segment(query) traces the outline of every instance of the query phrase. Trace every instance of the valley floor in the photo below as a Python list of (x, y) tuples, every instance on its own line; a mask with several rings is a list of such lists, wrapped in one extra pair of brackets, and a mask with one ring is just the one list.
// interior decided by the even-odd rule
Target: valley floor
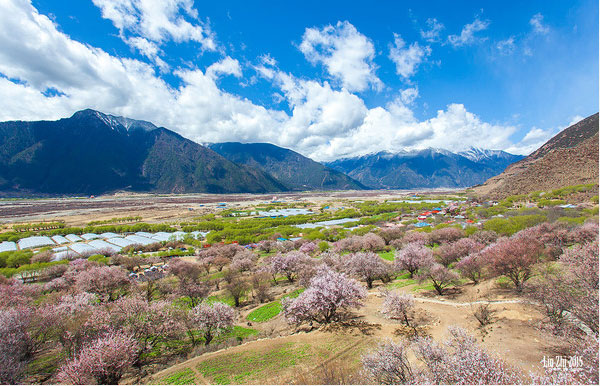
[[(83, 226), (89, 222), (91, 217), (97, 221), (106, 220), (114, 217), (133, 216), (142, 216), (146, 222), (153, 223), (168, 221), (181, 221), (216, 211), (218, 203), (226, 203), (229, 208), (253, 206), (269, 202), (274, 198), (274, 194), (143, 194), (126, 193), (108, 196), (73, 198), (11, 199), (0, 199), (0, 223), (48, 221), (59, 218), (74, 226)], [(390, 190), (365, 190), (359, 191), (311, 192), (295, 192), (275, 194), (278, 200), (289, 202), (303, 202), (320, 203), (338, 199), (375, 199), (382, 200), (410, 194), (418, 191)], [(442, 194), (459, 192), (461, 190), (438, 189), (434, 190), (418, 190), (420, 194)]]

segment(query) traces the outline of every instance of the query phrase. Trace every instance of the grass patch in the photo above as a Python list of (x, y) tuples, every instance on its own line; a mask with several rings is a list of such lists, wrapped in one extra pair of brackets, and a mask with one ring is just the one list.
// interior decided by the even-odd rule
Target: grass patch
[(166, 377), (161, 380), (160, 384), (177, 385), (191, 385), (196, 384), (195, 374), (191, 368), (186, 368), (182, 370), (174, 373)]
[(251, 336), (256, 335), (260, 332), (255, 329), (239, 326), (234, 326), (231, 330), (223, 333), (214, 338), (214, 343), (220, 343), (225, 341), (231, 338), (234, 338), (240, 341)]
[(417, 284), (417, 280), (408, 278), (406, 279), (401, 279), (403, 280), (393, 282), (387, 285), (387, 288), (392, 289), (400, 288), (405, 287), (411, 285)]
[(394, 261), (395, 255), (395, 251), (391, 250), (393, 251), (384, 251), (378, 252), (378, 255), (383, 259), (389, 261)]
[(512, 282), (508, 277), (504, 276), (501, 276), (496, 279), (496, 285), (501, 288), (505, 289), (513, 287), (513, 283)]
[(276, 316), (280, 313), (282, 309), (280, 301), (273, 301), (258, 308), (249, 313), (246, 319), (253, 322), (263, 322), (271, 319)]
[(411, 291), (415, 292), (426, 291), (434, 291), (435, 289), (432, 283), (427, 282), (416, 286), (411, 289)]
[[(214, 296), (210, 296), (206, 299), (206, 303), (211, 304), (217, 302), (221, 302), (230, 305), (231, 307), (235, 307), (235, 302), (232, 296), (224, 295), (212, 295)], [(242, 301), (244, 297), (241, 297), (243, 298), (239, 301)]]
[(210, 274), (208, 277), (209, 280), (220, 279), (224, 277), (225, 275), (225, 271), (217, 271), (217, 272)]
[[(420, 291), (435, 291), (435, 289), (433, 285), (434, 284), (429, 281), (427, 281), (412, 288), (411, 291), (415, 292)], [(452, 288), (457, 287), (464, 284), (470, 280), (466, 279), (460, 278), (462, 279), (459, 279), (456, 285), (452, 285), (445, 288)]]
[(280, 299), (266, 304), (254, 310), (247, 315), (247, 320), (254, 322), (264, 322), (271, 319), (279, 314), (282, 310), (281, 303), (281, 299), (289, 297), (290, 298), (295, 298), (301, 294), (305, 289), (298, 289), (286, 295), (285, 295)]

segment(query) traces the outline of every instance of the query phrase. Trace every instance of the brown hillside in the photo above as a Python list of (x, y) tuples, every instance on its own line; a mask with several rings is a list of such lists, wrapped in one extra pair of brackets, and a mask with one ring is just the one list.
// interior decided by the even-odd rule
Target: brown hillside
[(524, 159), (511, 165), (501, 174), (488, 180), (483, 185), (473, 188), (476, 194), (495, 199), (500, 199), (510, 195), (523, 194), (535, 191), (545, 191), (573, 185), (598, 183), (599, 171), (599, 150), (598, 141), (599, 115), (597, 113), (567, 128), (548, 141), (544, 145)]

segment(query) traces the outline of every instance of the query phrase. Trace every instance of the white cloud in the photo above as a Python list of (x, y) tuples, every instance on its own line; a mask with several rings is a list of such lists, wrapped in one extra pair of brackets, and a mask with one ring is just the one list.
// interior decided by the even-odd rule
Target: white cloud
[(132, 37), (127, 39), (126, 43), (132, 47), (137, 49), (141, 54), (149, 58), (164, 72), (168, 71), (169, 67), (167, 63), (162, 60), (159, 56), (160, 50), (158, 46), (154, 43), (144, 38), (140, 37)]
[(157, 47), (168, 41), (182, 42), (191, 41), (200, 43), (203, 50), (216, 50), (216, 44), (214, 35), (205, 23), (198, 21), (198, 13), (193, 6), (193, 0), (92, 0), (95, 5), (100, 8), (103, 18), (111, 20), (114, 26), (119, 30), (119, 34), (125, 43), (137, 49), (144, 55), (150, 58), (160, 66), (164, 66), (158, 58), (159, 51)]
[(489, 25), (489, 21), (483, 21), (478, 18), (476, 18), (473, 22), (464, 26), (461, 31), (460, 35), (448, 35), (448, 41), (452, 46), (457, 47), (469, 45), (473, 44), (477, 42), (485, 40), (487, 38), (482, 38), (475, 36), (476, 33), (487, 29)]
[(560, 129), (546, 129), (546, 130), (534, 127), (519, 141), (519, 142), (510, 146), (505, 149), (510, 153), (517, 154), (528, 155), (537, 149), (560, 131)]
[[(222, 75), (242, 76), (240, 65), (236, 59), (228, 57), (208, 67), (205, 72), (199, 69), (177, 69), (169, 74), (177, 78), (177, 87), (170, 86), (156, 72), (154, 67), (141, 61), (115, 57), (100, 49), (75, 41), (60, 31), (49, 18), (38, 13), (28, 0), (0, 0), (0, 75), (0, 121), (19, 119), (32, 120), (62, 118), (84, 108), (92, 108), (108, 113), (146, 120), (176, 131), (184, 136), (200, 143), (225, 141), (268, 142), (293, 149), (318, 160), (330, 160), (344, 156), (353, 156), (385, 150), (398, 151), (408, 148), (439, 147), (457, 151), (474, 146), (500, 149), (521, 148), (535, 137), (534, 132), (521, 144), (513, 144), (508, 138), (516, 132), (514, 127), (488, 124), (461, 105), (452, 104), (432, 118), (420, 122), (409, 107), (419, 93), (416, 88), (405, 89), (384, 106), (368, 108), (362, 99), (345, 88), (339, 89), (327, 82), (301, 79), (279, 70), (274, 60), (263, 58), (256, 68), (258, 74), (273, 83), (290, 108), (290, 113), (263, 107), (218, 88), (217, 78)], [(47, 89), (55, 89), (57, 93), (47, 93)]]
[(312, 64), (322, 63), (330, 76), (349, 91), (363, 91), (370, 87), (377, 89), (382, 88), (382, 83), (375, 73), (377, 68), (373, 61), (375, 51), (373, 43), (365, 36), (358, 32), (354, 26), (346, 21), (339, 21), (335, 26), (329, 25), (322, 28), (306, 28), (299, 49)]
[(417, 86), (413, 88), (409, 88), (402, 90), (400, 94), (400, 98), (403, 103), (404, 104), (408, 105), (412, 104), (419, 94)]
[(421, 37), (427, 41), (432, 43), (440, 41), (440, 32), (444, 29), (444, 25), (435, 18), (429, 18), (426, 22), (428, 29), (420, 31)]
[(548, 26), (544, 25), (543, 15), (540, 13), (536, 13), (538, 14), (533, 15), (529, 22), (531, 26), (534, 33), (542, 35), (548, 34), (550, 32), (550, 28)]
[(430, 55), (432, 49), (428, 46), (422, 47), (417, 42), (413, 42), (409, 47), (405, 48), (405, 42), (398, 34), (394, 34), (394, 45), (390, 46), (390, 51), (389, 58), (395, 63), (397, 74), (405, 78), (408, 78), (414, 74), (419, 64), (424, 61), (425, 58)]
[(216, 79), (220, 75), (231, 75), (237, 78), (241, 78), (242, 74), (241, 66), (237, 60), (227, 56), (220, 61), (213, 64), (208, 67), (206, 71), (206, 76), (212, 79)]
[[(58, 30), (49, 18), (40, 14), (27, 0), (0, 2), (0, 25), (3, 31), (11, 31), (10, 35), (0, 31), (0, 73), (11, 79), (18, 79), (18, 83), (2, 79), (0, 95), (6, 95), (0, 101), (0, 120), (23, 119), (55, 119), (67, 116), (77, 110), (89, 107), (106, 112), (151, 121), (158, 125), (172, 128), (188, 138), (199, 141), (232, 139), (255, 140), (257, 134), (273, 141), (277, 138), (277, 129), (288, 118), (285, 113), (265, 109), (237, 96), (224, 92), (217, 87), (214, 77), (219, 73), (239, 74), (239, 64), (230, 58), (216, 64), (206, 74), (199, 70), (178, 70), (172, 74), (181, 80), (179, 88), (172, 88), (156, 74), (152, 66), (136, 60), (114, 57), (102, 50), (79, 43)], [(63, 96), (47, 97), (42, 93), (49, 88), (53, 88), (61, 92)]]
[(261, 56), (260, 59), (262, 63), (263, 64), (271, 66), (275, 66), (277, 63), (277, 62), (270, 54), (266, 54)]
[(567, 127), (571, 126), (577, 123), (585, 118), (586, 117), (584, 117), (580, 115), (576, 115), (572, 117)]
[(507, 39), (500, 41), (496, 44), (496, 47), (501, 54), (506, 55), (513, 53), (516, 47), (515, 44), (515, 38), (512, 36)]

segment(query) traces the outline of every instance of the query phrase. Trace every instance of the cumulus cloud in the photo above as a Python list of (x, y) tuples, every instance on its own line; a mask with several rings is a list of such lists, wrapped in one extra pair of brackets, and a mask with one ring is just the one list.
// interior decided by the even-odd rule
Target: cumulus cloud
[[(100, 49), (88, 46), (73, 40), (58, 30), (50, 18), (40, 14), (27, 0), (0, 2), (0, 25), (12, 34), (0, 33), (0, 73), (8, 77), (0, 83), (2, 94), (13, 96), (1, 99), (0, 120), (21, 119), (54, 119), (70, 115), (77, 110), (90, 107), (109, 113), (149, 120), (159, 125), (174, 129), (191, 139), (204, 142), (210, 140), (218, 141), (238, 137), (242, 140), (254, 140), (258, 132), (266, 139), (275, 139), (277, 129), (286, 119), (287, 115), (281, 112), (268, 110), (247, 100), (223, 91), (215, 84), (215, 77), (219, 74), (240, 75), (239, 63), (229, 57), (211, 67), (204, 73), (199, 69), (177, 70), (172, 74), (181, 80), (179, 87), (174, 88), (157, 75), (152, 66), (140, 61), (112, 56)], [(58, 90), (60, 95), (47, 97), (43, 94), (49, 87)], [(32, 101), (22, 108), (25, 101)], [(7, 79), (19, 80), (14, 82)]]
[(399, 34), (394, 34), (394, 45), (390, 46), (389, 58), (395, 63), (397, 74), (405, 78), (408, 78), (414, 75), (419, 64), (424, 61), (426, 57), (430, 55), (432, 49), (428, 46), (422, 47), (417, 42), (413, 42), (409, 47), (405, 47), (406, 44)]
[(119, 30), (119, 34), (123, 41), (164, 68), (164, 62), (158, 58), (159, 51), (158, 46), (168, 41), (182, 42), (191, 41), (200, 43), (203, 50), (216, 50), (216, 44), (214, 35), (205, 23), (198, 20), (198, 12), (193, 6), (193, 0), (91, 0), (101, 11), (102, 17), (112, 21), (113, 25)]
[(481, 20), (477, 17), (473, 22), (464, 26), (461, 31), (460, 35), (448, 35), (448, 41), (452, 46), (457, 47), (470, 45), (475, 43), (481, 41), (485, 40), (487, 38), (476, 37), (476, 33), (487, 29), (489, 25), (489, 21)]
[(339, 21), (335, 26), (329, 25), (322, 28), (313, 27), (305, 30), (299, 49), (312, 64), (321, 63), (333, 79), (337, 81), (349, 91), (363, 91), (370, 87), (377, 89), (382, 88), (382, 83), (375, 73), (377, 68), (373, 62), (375, 51), (373, 43), (356, 29), (353, 25), (346, 21)]
[(199, 143), (229, 141), (254, 142), (268, 142), (293, 149), (317, 160), (330, 160), (385, 150), (395, 152), (405, 149), (437, 147), (458, 151), (474, 146), (499, 149), (522, 149), (539, 136), (534, 132), (516, 145), (508, 139), (515, 131), (514, 127), (488, 124), (459, 104), (451, 104), (431, 119), (418, 120), (409, 106), (419, 94), (416, 87), (403, 90), (384, 106), (368, 108), (364, 101), (345, 87), (339, 88), (327, 82), (299, 78), (279, 69), (275, 60), (266, 55), (255, 68), (259, 75), (271, 82), (278, 91), (276, 96), (289, 105), (289, 112), (267, 108), (218, 88), (218, 77), (225, 75), (242, 77), (241, 66), (236, 59), (226, 57), (208, 67), (205, 71), (195, 68), (180, 68), (168, 74), (177, 79), (175, 87), (164, 81), (153, 65), (137, 60), (115, 57), (100, 49), (75, 41), (63, 32), (46, 16), (39, 13), (28, 0), (0, 0), (0, 121), (19, 119), (30, 120), (62, 118), (80, 109), (92, 108), (108, 113), (146, 120), (171, 129)]
[(537, 149), (560, 131), (560, 129), (542, 129), (533, 127), (519, 142), (510, 146), (505, 149), (510, 153), (517, 154), (528, 155)]
[(540, 13), (536, 13), (538, 14), (533, 15), (529, 22), (531, 26), (534, 33), (542, 35), (548, 34), (550, 30), (548, 26), (544, 25), (543, 15)]
[(444, 25), (435, 18), (429, 18), (426, 22), (427, 26), (427, 30), (421, 29), (420, 33), (422, 38), (431, 43), (438, 42), (440, 41), (440, 32), (444, 29)]
[(161, 52), (158, 46), (154, 43), (144, 38), (140, 37), (132, 37), (127, 39), (126, 43), (132, 47), (136, 49), (143, 55), (147, 57), (153, 61), (161, 70), (161, 71), (166, 72), (169, 68), (168, 64), (158, 56)]
[(206, 76), (212, 79), (216, 79), (220, 75), (231, 75), (237, 78), (241, 78), (242, 74), (241, 66), (237, 60), (227, 56), (220, 61), (213, 64), (208, 67), (206, 71)]

